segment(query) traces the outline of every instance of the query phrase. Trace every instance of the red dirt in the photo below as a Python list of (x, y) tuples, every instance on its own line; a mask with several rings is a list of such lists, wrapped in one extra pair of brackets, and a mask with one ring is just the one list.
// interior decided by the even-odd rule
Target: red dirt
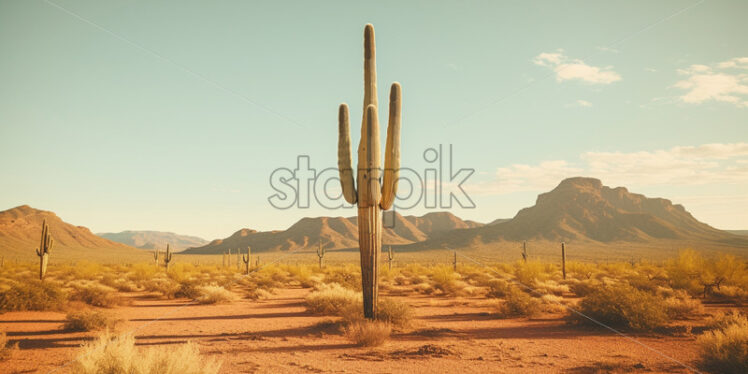
[[(412, 331), (395, 333), (389, 342), (378, 348), (357, 348), (331, 324), (319, 324), (333, 319), (306, 313), (303, 300), (309, 289), (284, 289), (268, 300), (254, 301), (244, 300), (225, 305), (188, 305), (188, 300), (161, 300), (134, 293), (132, 305), (113, 309), (112, 313), (126, 321), (119, 328), (120, 332), (134, 331), (137, 343), (144, 346), (195, 341), (204, 355), (217, 356), (223, 361), (222, 373), (350, 372), (357, 373), (431, 372), (436, 373), (509, 372), (559, 372), (580, 373), (625, 372), (689, 372), (685, 368), (661, 354), (692, 366), (698, 355), (693, 335), (669, 336), (653, 334), (635, 334), (632, 340), (607, 331), (567, 325), (562, 315), (548, 315), (535, 319), (496, 319), (483, 299), (449, 298), (418, 296), (403, 298), (414, 307), (417, 316)], [(79, 345), (97, 333), (70, 333), (61, 330), (65, 313), (43, 312), (11, 312), (0, 315), (0, 330), (7, 332), (9, 339), (19, 342), (19, 348), (10, 359), (0, 363), (1, 373), (70, 372), (70, 366), (60, 367), (74, 360)]]

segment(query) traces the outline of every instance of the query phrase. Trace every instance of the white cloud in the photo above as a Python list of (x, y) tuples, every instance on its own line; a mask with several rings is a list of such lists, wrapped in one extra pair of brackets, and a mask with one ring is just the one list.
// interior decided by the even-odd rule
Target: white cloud
[(541, 53), (532, 60), (537, 65), (547, 67), (551, 69), (555, 72), (557, 81), (562, 82), (568, 80), (580, 80), (587, 83), (594, 84), (609, 84), (621, 80), (621, 76), (613, 70), (610, 66), (602, 68), (588, 65), (580, 59), (570, 59), (563, 54), (563, 49), (556, 52), (547, 52)]
[(738, 57), (710, 66), (699, 64), (694, 64), (687, 68), (676, 70), (681, 75), (687, 76), (682, 80), (676, 82), (672, 87), (687, 91), (679, 97), (682, 102), (692, 104), (699, 104), (709, 101), (723, 102), (733, 104), (739, 107), (748, 107), (748, 74), (741, 71), (748, 68), (748, 57)]
[(490, 195), (500, 195), (520, 191), (547, 191), (553, 188), (563, 179), (575, 176), (586, 176), (600, 179), (608, 186), (655, 186), (670, 185), (674, 186), (720, 184), (748, 184), (748, 143), (739, 143), (725, 144), (715, 143), (696, 146), (679, 146), (662, 150), (631, 152), (602, 152), (592, 151), (581, 153), (578, 161), (570, 162), (563, 160), (544, 161), (536, 165), (519, 164), (498, 168), (494, 180), (477, 183), (466, 187), (467, 192)]

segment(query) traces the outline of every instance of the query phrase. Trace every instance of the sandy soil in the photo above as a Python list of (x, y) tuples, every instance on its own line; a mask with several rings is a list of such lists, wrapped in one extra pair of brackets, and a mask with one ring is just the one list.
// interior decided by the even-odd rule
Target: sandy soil
[[(548, 315), (534, 319), (498, 319), (488, 313), (491, 309), (484, 299), (414, 296), (407, 299), (417, 313), (413, 330), (394, 334), (390, 341), (378, 348), (362, 348), (354, 346), (331, 324), (320, 323), (333, 319), (308, 314), (302, 304), (308, 289), (284, 289), (268, 300), (254, 301), (244, 300), (224, 305), (187, 305), (189, 300), (161, 300), (141, 294), (131, 294), (132, 305), (110, 310), (125, 321), (119, 331), (134, 331), (139, 346), (196, 342), (203, 354), (219, 357), (223, 363), (221, 373), (285, 373), (308, 372), (389, 373), (401, 372), (464, 373), (482, 372), (531, 373), (558, 372), (576, 373), (619, 372), (689, 372), (674, 360), (693, 366), (697, 353), (694, 336), (688, 334), (675, 335), (633, 334), (631, 339), (603, 330), (569, 326), (560, 315)], [(0, 363), (0, 373), (68, 372), (81, 343), (97, 334), (93, 333), (70, 333), (60, 330), (65, 314), (49, 312), (13, 312), (0, 315), (0, 327), (20, 347), (9, 360)]]

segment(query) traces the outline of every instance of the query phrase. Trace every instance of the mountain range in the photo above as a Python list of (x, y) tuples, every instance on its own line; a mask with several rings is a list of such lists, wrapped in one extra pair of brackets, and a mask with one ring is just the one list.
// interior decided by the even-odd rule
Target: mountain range
[[(396, 212), (384, 212), (383, 243), (407, 250), (418, 250), (448, 248), (495, 248), (506, 242), (518, 242), (527, 240), (603, 244), (634, 243), (638, 246), (648, 243), (675, 241), (738, 248), (748, 248), (748, 236), (739, 230), (732, 232), (719, 230), (697, 220), (682, 206), (661, 198), (649, 198), (643, 195), (629, 192), (625, 187), (610, 188), (593, 178), (576, 177), (564, 180), (553, 190), (539, 195), (534, 206), (522, 209), (512, 219), (498, 219), (486, 224), (461, 219), (448, 212), (435, 212), (420, 216), (403, 216)], [(163, 248), (167, 242), (177, 249), (188, 247), (182, 254), (214, 254), (249, 246), (255, 251), (284, 251), (315, 248), (320, 244), (327, 249), (348, 249), (357, 247), (357, 217), (325, 217), (303, 218), (285, 230), (261, 231), (243, 228), (228, 237), (207, 242), (200, 238), (167, 233), (144, 231), (130, 231), (94, 235), (86, 228), (65, 223), (52, 212), (38, 210), (24, 205), (0, 212), (0, 249), (2, 253), (31, 253), (37, 244), (42, 221), (46, 219), (58, 248), (83, 250), (82, 254), (93, 249), (97, 253), (144, 253), (135, 248)]]
[(172, 249), (179, 251), (186, 248), (204, 246), (208, 241), (198, 237), (185, 235), (181, 235), (170, 232), (150, 231), (135, 231), (129, 230), (116, 233), (97, 233), (96, 235), (109, 240), (141, 249), (166, 249), (167, 242)]

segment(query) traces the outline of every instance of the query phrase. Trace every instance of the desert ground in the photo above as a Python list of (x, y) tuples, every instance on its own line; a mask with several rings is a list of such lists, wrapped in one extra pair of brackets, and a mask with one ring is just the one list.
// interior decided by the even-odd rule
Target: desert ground
[[(80, 347), (112, 329), (111, 336), (133, 335), (137, 352), (150, 349), (167, 351), (190, 342), (199, 350), (198, 362), (213, 359), (220, 364), (219, 373), (349, 372), (545, 372), (554, 373), (695, 372), (704, 370), (700, 337), (729, 312), (747, 312), (736, 285), (743, 275), (738, 275), (704, 298), (698, 281), (682, 283), (677, 270), (721, 261), (702, 258), (695, 252), (683, 252), (681, 256), (659, 264), (622, 262), (602, 264), (569, 262), (565, 281), (557, 264), (536, 261), (494, 264), (484, 267), (469, 264), (461, 256), (455, 271), (454, 264), (397, 264), (389, 271), (386, 259), (382, 261), (380, 299), (392, 303), (381, 308), (389, 318), (387, 336), (374, 343), (361, 340), (351, 328), (360, 322), (357, 265), (337, 260), (321, 269), (306, 256), (300, 260), (291, 258), (251, 269), (249, 276), (237, 265), (194, 265), (183, 257), (167, 271), (153, 264), (107, 265), (82, 262), (52, 270), (44, 283), (57, 286), (67, 295), (60, 305), (49, 305), (31, 310), (8, 310), (10, 295), (3, 299), (5, 310), (0, 316), (0, 328), (8, 341), (0, 373), (83, 373), (79, 360), (89, 354)], [(650, 290), (667, 303), (667, 320), (647, 326), (649, 310), (639, 310), (646, 326), (606, 323), (616, 331), (574, 319), (575, 311), (591, 312), (580, 304), (596, 288), (614, 287), (623, 283)], [(4, 264), (3, 290), (24, 279), (33, 284), (34, 264)], [(83, 310), (100, 312), (108, 322), (79, 328), (69, 325), (70, 316)], [(219, 295), (206, 299), (199, 289), (205, 285), (221, 289)], [(510, 289), (521, 289), (519, 307), (507, 308), (517, 302)], [(721, 259), (733, 259), (741, 270), (742, 260), (724, 254)], [(353, 312), (344, 310), (346, 302), (353, 305)], [(316, 302), (312, 295), (327, 295)], [(532, 290), (520, 288), (524, 284), (532, 284)]]

